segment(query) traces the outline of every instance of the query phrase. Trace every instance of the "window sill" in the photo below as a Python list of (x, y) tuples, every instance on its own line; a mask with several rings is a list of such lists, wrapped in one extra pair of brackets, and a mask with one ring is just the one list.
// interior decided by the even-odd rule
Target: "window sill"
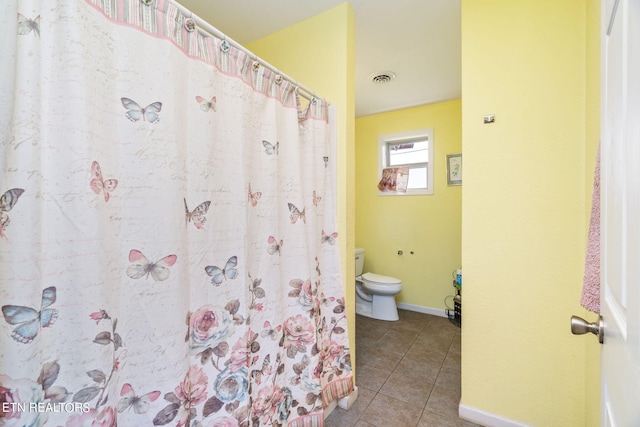
[(434, 194), (433, 189), (415, 189), (413, 190), (407, 190), (406, 192), (382, 191), (378, 191), (378, 196), (384, 196), (382, 197), (393, 196), (415, 196), (432, 195)]

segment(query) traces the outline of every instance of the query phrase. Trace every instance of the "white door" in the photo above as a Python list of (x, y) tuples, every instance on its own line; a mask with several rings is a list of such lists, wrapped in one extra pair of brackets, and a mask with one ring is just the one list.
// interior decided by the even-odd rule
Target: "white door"
[(601, 188), (601, 267), (601, 311), (604, 321), (604, 343), (602, 347), (602, 425), (624, 427), (640, 426), (640, 62), (640, 0), (602, 0), (602, 53)]

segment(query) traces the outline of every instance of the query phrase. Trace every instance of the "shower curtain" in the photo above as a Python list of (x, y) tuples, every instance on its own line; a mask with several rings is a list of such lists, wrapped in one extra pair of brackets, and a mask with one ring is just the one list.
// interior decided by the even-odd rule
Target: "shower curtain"
[(174, 4), (161, 0), (24, 0), (3, 2), (0, 8), (2, 54), (0, 69), (0, 265), (0, 426), (129, 426), (168, 425), (194, 427), (271, 426), (322, 426), (325, 405), (352, 392), (353, 385), (336, 230), (334, 137), (327, 116), (327, 102), (319, 99), (301, 103), (295, 85), (225, 41), (204, 33)]

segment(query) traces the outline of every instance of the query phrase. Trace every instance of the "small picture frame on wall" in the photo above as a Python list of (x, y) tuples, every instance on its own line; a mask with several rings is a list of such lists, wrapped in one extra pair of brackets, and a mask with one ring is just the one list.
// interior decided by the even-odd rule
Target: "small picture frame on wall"
[(462, 185), (462, 153), (446, 155), (447, 167), (447, 181), (448, 185)]

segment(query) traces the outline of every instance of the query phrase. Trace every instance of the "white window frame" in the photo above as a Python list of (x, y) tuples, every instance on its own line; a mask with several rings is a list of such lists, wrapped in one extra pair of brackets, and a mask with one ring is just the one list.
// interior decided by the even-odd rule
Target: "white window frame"
[[(383, 169), (390, 167), (400, 167), (404, 166), (411, 167), (423, 167), (426, 165), (427, 173), (427, 187), (418, 189), (409, 189), (405, 192), (387, 192), (378, 190), (378, 196), (385, 196), (412, 195), (434, 195), (434, 163), (433, 161), (435, 148), (433, 127), (422, 129), (390, 134), (379, 135), (378, 142), (378, 182), (382, 179)], [(389, 166), (389, 144), (408, 143), (417, 140), (422, 140), (426, 138), (428, 142), (429, 147), (428, 152), (428, 162), (405, 165), (399, 165)]]

